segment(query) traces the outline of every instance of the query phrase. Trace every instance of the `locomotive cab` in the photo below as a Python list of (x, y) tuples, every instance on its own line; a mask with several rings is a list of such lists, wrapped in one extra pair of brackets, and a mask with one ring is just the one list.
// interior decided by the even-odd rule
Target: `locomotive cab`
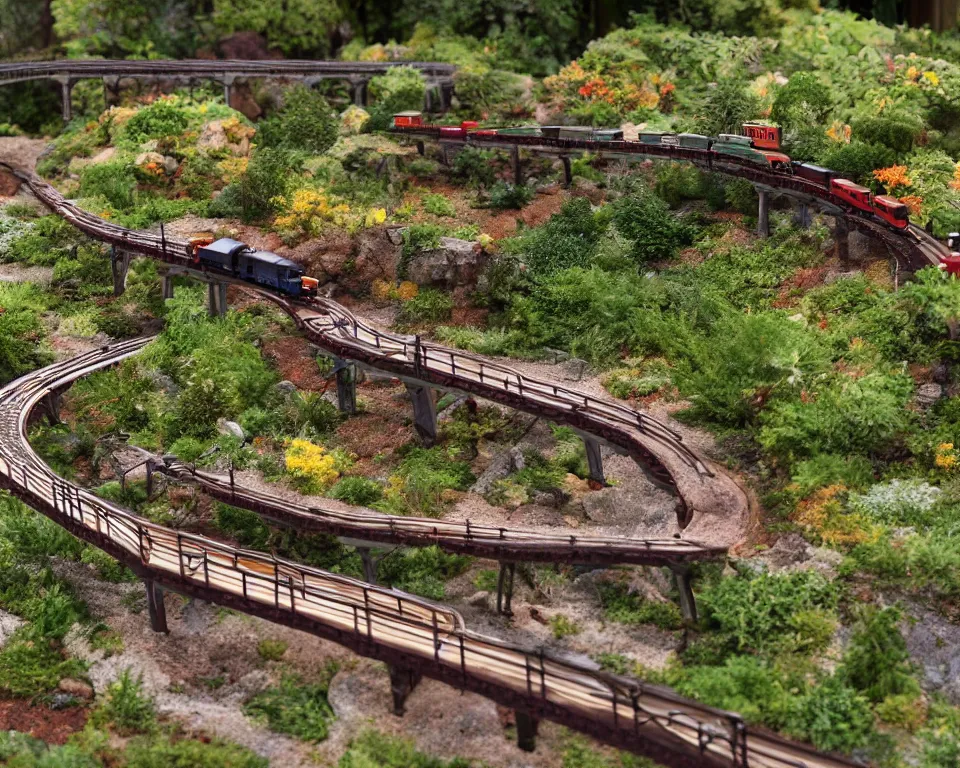
[(762, 149), (779, 150), (781, 145), (781, 132), (780, 127), (756, 123), (744, 123), (742, 126), (743, 135), (752, 139), (754, 147)]
[(890, 225), (899, 229), (905, 229), (909, 224), (909, 211), (908, 207), (897, 199), (893, 197), (885, 195), (876, 195), (874, 199), (875, 212), (877, 216)]
[(237, 261), (240, 253), (248, 249), (247, 244), (228, 238), (222, 238), (198, 247), (195, 251), (195, 261), (202, 265), (213, 267), (220, 270), (232, 273), (236, 273)]

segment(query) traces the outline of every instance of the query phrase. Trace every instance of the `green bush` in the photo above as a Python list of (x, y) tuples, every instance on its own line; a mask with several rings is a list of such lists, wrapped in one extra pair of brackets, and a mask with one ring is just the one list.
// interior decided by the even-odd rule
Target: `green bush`
[(51, 361), (53, 356), (40, 344), (46, 334), (39, 314), (43, 307), (42, 300), (33, 286), (28, 284), (1, 283), (0, 288), (0, 307), (4, 310), (0, 315), (0, 386)]
[(451, 167), (452, 176), (463, 180), (473, 187), (489, 187), (496, 181), (495, 152), (470, 146), (466, 146), (459, 151), (454, 158)]
[(575, 198), (564, 202), (560, 211), (539, 227), (523, 230), (517, 236), (501, 241), (501, 248), (508, 254), (517, 254), (529, 268), (531, 274), (536, 278), (548, 276), (560, 270), (576, 266), (588, 266), (606, 229), (607, 220), (603, 214), (594, 212), (587, 198)]
[(255, 549), (265, 549), (269, 540), (271, 531), (255, 512), (241, 509), (220, 503), (216, 507), (215, 521), (217, 528), (236, 540), (242, 546)]
[(377, 507), (394, 514), (412, 514), (436, 517), (442, 513), (445, 505), (443, 494), (448, 490), (466, 490), (475, 480), (468, 462), (457, 460), (456, 453), (441, 446), (427, 449), (414, 446), (408, 449), (391, 480), (391, 486), (384, 500)]
[(472, 561), (470, 557), (449, 554), (435, 546), (414, 549), (405, 549), (379, 562), (378, 577), (381, 582), (400, 590), (434, 600), (442, 600), (445, 596), (445, 582), (450, 579), (466, 571)]
[(425, 288), (420, 290), (416, 296), (403, 304), (397, 318), (398, 323), (413, 325), (425, 323), (438, 323), (451, 319), (454, 303), (452, 296), (440, 290), (429, 288)]
[(378, 482), (364, 477), (348, 476), (340, 479), (328, 492), (331, 497), (356, 506), (369, 506), (383, 499), (383, 488)]
[(552, 633), (555, 639), (560, 640), (566, 637), (581, 633), (581, 627), (574, 621), (562, 614), (557, 614), (549, 618), (549, 623)]
[(449, 761), (441, 760), (416, 751), (412, 741), (369, 730), (363, 732), (350, 743), (349, 747), (337, 764), (337, 768), (471, 768), (472, 762), (459, 758)]
[(625, 195), (612, 204), (612, 221), (618, 232), (631, 243), (631, 255), (641, 265), (654, 261), (672, 258), (680, 248), (692, 243), (693, 231), (684, 221), (671, 212), (665, 202), (647, 189), (637, 184)]
[(274, 201), (287, 193), (302, 169), (302, 161), (285, 149), (273, 147), (263, 147), (256, 150), (251, 157), (247, 169), (239, 181), (226, 187), (210, 205), (209, 211), (211, 216), (222, 217), (239, 217), (248, 222), (265, 218), (277, 212), (277, 205)]
[(186, 130), (189, 120), (182, 107), (177, 106), (171, 99), (165, 99), (161, 98), (149, 105), (140, 108), (124, 125), (122, 133), (123, 137), (138, 145), (152, 139), (161, 139), (178, 136)]
[(264, 639), (259, 642), (257, 648), (258, 654), (260, 658), (266, 661), (280, 661), (288, 649), (288, 643), (282, 640), (268, 639)]
[(874, 716), (866, 699), (851, 688), (847, 687), (836, 674), (814, 688), (812, 692), (798, 701), (796, 709), (786, 727), (786, 731), (798, 738), (808, 740), (820, 750), (848, 752), (866, 745), (874, 731)]
[(746, 83), (735, 78), (724, 78), (719, 81), (715, 87), (707, 89), (698, 113), (697, 123), (699, 132), (713, 137), (723, 133), (741, 134), (741, 125), (756, 118), (761, 113), (760, 99), (749, 90)]
[(278, 686), (269, 688), (257, 694), (244, 705), (244, 712), (251, 717), (263, 721), (270, 730), (290, 735), (304, 741), (319, 742), (327, 738), (330, 722), (336, 717), (327, 700), (328, 683), (318, 684), (303, 683), (295, 676), (285, 675)]
[(873, 169), (885, 168), (895, 163), (896, 155), (892, 149), (879, 144), (869, 144), (855, 139), (848, 144), (841, 144), (829, 149), (818, 158), (818, 164), (835, 170), (842, 176), (858, 183), (873, 187), (875, 183), (872, 174)]
[(640, 624), (652, 624), (664, 630), (674, 630), (682, 628), (683, 620), (679, 609), (674, 602), (656, 602), (627, 591), (624, 585), (613, 583), (601, 583), (598, 588), (605, 618), (615, 622), (629, 625)]
[(125, 669), (116, 680), (108, 687), (106, 700), (98, 709), (95, 720), (110, 724), (121, 736), (148, 732), (156, 728), (156, 712), (153, 700), (144, 694), (142, 675), (134, 680), (130, 669)]
[(490, 189), (487, 203), (488, 207), (499, 210), (512, 209), (521, 209), (534, 198), (536, 192), (533, 188), (523, 184), (517, 185), (498, 180)]
[(303, 85), (295, 85), (285, 91), (282, 108), (259, 123), (255, 141), (259, 147), (271, 147), (289, 150), (300, 150), (316, 154), (322, 154), (332, 147), (339, 135), (339, 119), (321, 94)]
[[(131, 740), (124, 753), (125, 768), (194, 768), (200, 766), (204, 768), (268, 768), (269, 761), (244, 747), (216, 739), (211, 740), (205, 736), (204, 740), (184, 739), (174, 739), (164, 736), (151, 738), (138, 737)], [(69, 768), (82, 768), (71, 764)]]
[(423, 202), (424, 210), (428, 213), (442, 217), (453, 217), (457, 214), (454, 206), (444, 194), (429, 194), (424, 197)]
[(86, 667), (81, 661), (74, 659), (65, 659), (63, 655), (47, 643), (33, 638), (29, 632), (29, 627), (20, 630), (8, 639), (0, 652), (0, 692), (17, 699), (26, 699), (45, 694), (53, 690), (63, 677), (83, 677)]
[(915, 696), (920, 693), (919, 685), (914, 678), (906, 643), (898, 627), (903, 614), (896, 608), (877, 609), (872, 606), (866, 606), (861, 609), (851, 638), (844, 656), (841, 673), (851, 686), (864, 694), (870, 701), (878, 703), (892, 696), (907, 694)]

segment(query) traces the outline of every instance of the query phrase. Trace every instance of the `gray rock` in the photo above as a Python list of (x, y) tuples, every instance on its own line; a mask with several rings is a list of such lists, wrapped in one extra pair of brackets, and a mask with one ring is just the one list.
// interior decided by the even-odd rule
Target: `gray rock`
[(26, 622), (13, 614), (0, 610), (0, 647), (2, 647), (8, 638), (20, 627)]
[(569, 381), (581, 381), (585, 376), (589, 369), (589, 364), (584, 360), (577, 358), (571, 358), (560, 365), (561, 371), (560, 375), (562, 379)]
[(171, 396), (175, 396), (179, 393), (180, 388), (173, 379), (173, 378), (159, 371), (151, 370), (146, 374), (146, 378), (152, 383), (155, 388)]
[(556, 364), (569, 360), (570, 358), (569, 354), (561, 350), (550, 348), (544, 348), (545, 359), (549, 362)]
[(513, 446), (509, 452), (511, 466), (514, 471), (522, 471), (525, 467), (525, 459), (522, 451), (519, 446)]
[(485, 607), (489, 604), (490, 593), (487, 591), (478, 591), (467, 600), (468, 604), (477, 607)]
[(162, 162), (163, 169), (167, 175), (173, 175), (177, 171), (179, 164), (175, 158), (168, 156), (164, 156)]
[(532, 494), (531, 503), (535, 505), (551, 508), (558, 508), (563, 505), (564, 501), (568, 498), (567, 495), (561, 492), (541, 491), (536, 491)]
[(412, 257), (407, 267), (407, 278), (421, 286), (427, 285), (451, 288), (459, 286), (475, 284), (487, 260), (487, 256), (475, 243), (454, 238), (443, 237), (439, 248), (419, 252)]
[(218, 431), (222, 434), (233, 436), (242, 442), (247, 438), (241, 426), (235, 422), (221, 419), (217, 423)]
[(768, 563), (758, 558), (753, 558), (749, 559), (739, 559), (734, 562), (735, 569), (741, 573), (759, 575), (767, 573), (769, 569)]
[(900, 626), (912, 660), (917, 663), (922, 672), (922, 685), (927, 691), (940, 691), (954, 704), (960, 704), (960, 627), (934, 612), (912, 604), (906, 612), (911, 618), (902, 622)]
[(603, 525), (629, 525), (643, 531), (644, 537), (670, 536), (675, 532), (676, 526), (675, 500), (670, 494), (649, 483), (638, 482), (634, 484), (608, 487), (584, 495), (581, 500), (585, 515), (593, 522)]
[(297, 392), (297, 386), (288, 380), (284, 380), (277, 383), (275, 387), (277, 391), (283, 394), (292, 394)]
[(855, 271), (829, 272), (824, 279), (824, 283), (828, 285), (843, 280), (856, 278), (862, 274), (861, 272), (853, 270)]
[(393, 227), (386, 230), (388, 238), (393, 245), (402, 245), (404, 232), (409, 228), (405, 227)]
[(77, 698), (69, 693), (58, 692), (53, 695), (49, 705), (52, 710), (61, 710), (78, 704), (79, 702)]
[(919, 405), (924, 408), (928, 408), (940, 400), (943, 394), (943, 387), (937, 383), (927, 383), (918, 387), (916, 394), (916, 400)]
[(762, 555), (762, 559), (766, 561), (774, 568), (787, 568), (791, 566), (809, 561), (813, 555), (813, 548), (799, 533), (789, 533), (780, 537), (771, 549)]
[(496, 456), (470, 489), (470, 492), (483, 496), (490, 492), (493, 486), (497, 481), (505, 478), (510, 474), (513, 469), (513, 458), (512, 451), (506, 451)]

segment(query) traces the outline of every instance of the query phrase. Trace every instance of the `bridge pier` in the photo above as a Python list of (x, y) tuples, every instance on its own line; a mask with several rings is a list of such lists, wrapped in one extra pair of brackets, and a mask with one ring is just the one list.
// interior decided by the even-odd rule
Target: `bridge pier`
[(589, 479), (603, 486), (607, 486), (603, 470), (601, 447), (597, 441), (591, 438), (584, 438), (584, 442), (589, 470)]
[(374, 558), (369, 547), (355, 547), (361, 559), (364, 573), (364, 580), (371, 585), (377, 585), (377, 572), (378, 560)]
[(55, 390), (51, 390), (43, 399), (43, 408), (49, 424), (54, 426), (60, 423), (59, 413), (61, 404), (61, 396), (59, 392)]
[(174, 283), (172, 275), (164, 275), (162, 279), (162, 298), (165, 300), (174, 298)]
[(419, 139), (416, 143), (416, 147), (417, 151), (420, 156), (425, 156), (425, 142)]
[(836, 223), (834, 230), (835, 250), (835, 254), (838, 259), (843, 265), (847, 265), (849, 261), (849, 229), (846, 221), (838, 217)]
[(119, 250), (116, 246), (111, 246), (111, 268), (113, 283), (113, 290), (114, 296), (120, 296), (124, 293), (127, 276), (131, 259), (130, 254)]
[(758, 205), (758, 217), (757, 234), (761, 237), (769, 237), (770, 233), (769, 220), (769, 190), (757, 189), (759, 198)]
[(422, 678), (421, 674), (413, 670), (403, 667), (389, 665), (388, 669), (390, 680), (394, 714), (399, 717), (405, 713), (405, 702)]
[(685, 623), (691, 625), (696, 624), (698, 617), (695, 599), (691, 584), (692, 580), (689, 565), (683, 564), (675, 564), (669, 566), (674, 578), (679, 594), (679, 599), (682, 617)]
[(219, 282), (208, 282), (208, 313), (211, 318), (224, 317), (227, 310), (227, 284)]
[(519, 148), (516, 144), (511, 151), (511, 159), (515, 185), (518, 186), (522, 184), (522, 171), (520, 159)]
[(365, 106), (367, 102), (367, 80), (359, 80), (357, 81), (351, 81), (352, 96), (354, 105), (362, 107)]
[(335, 359), (335, 366), (338, 409), (342, 414), (353, 415), (357, 412), (356, 399), (356, 366), (343, 360)]
[(535, 751), (539, 720), (529, 713), (523, 710), (515, 710), (514, 714), (515, 718), (517, 733), (517, 743), (520, 750), (527, 752), (531, 752)]
[[(514, 586), (516, 563), (510, 562), (500, 562), (497, 589), (497, 614), (501, 615), (512, 616), (512, 598)], [(506, 599), (504, 604), (504, 596)]]
[(572, 182), (571, 162), (570, 157), (566, 155), (562, 155), (560, 158), (563, 166), (563, 173), (564, 179), (563, 184), (564, 188), (569, 188)]
[(167, 623), (163, 595), (163, 589), (152, 580), (148, 578), (143, 579), (146, 590), (147, 601), (150, 625), (153, 631), (159, 633), (170, 634)]
[(224, 98), (225, 104), (229, 107), (231, 102), (232, 92), (232, 86), (235, 80), (235, 75), (227, 75), (222, 79)]
[(69, 123), (72, 119), (72, 89), (73, 85), (70, 81), (69, 77), (67, 76), (58, 79), (61, 85), (62, 111), (62, 116), (64, 123)]
[(809, 205), (806, 203), (800, 203), (797, 208), (795, 218), (795, 222), (801, 229), (808, 229), (812, 223), (812, 217), (810, 213)]
[(436, 407), (432, 389), (419, 385), (407, 384), (407, 389), (413, 403), (414, 415), (414, 426), (421, 440), (425, 447), (430, 447), (434, 445), (437, 439), (438, 430), (437, 423)]

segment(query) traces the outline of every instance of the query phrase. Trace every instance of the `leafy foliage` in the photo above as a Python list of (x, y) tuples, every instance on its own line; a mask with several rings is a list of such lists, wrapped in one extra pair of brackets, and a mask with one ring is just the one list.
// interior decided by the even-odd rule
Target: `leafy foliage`
[(337, 141), (339, 130), (338, 118), (321, 94), (302, 85), (297, 85), (285, 90), (282, 108), (259, 123), (256, 138), (258, 146), (305, 151), (315, 154), (323, 154)]
[(285, 733), (305, 741), (318, 742), (327, 739), (330, 722), (335, 718), (327, 699), (328, 683), (304, 683), (294, 676), (285, 674), (278, 686), (269, 688), (257, 694), (244, 705), (244, 712), (250, 716), (263, 720), (270, 729), (279, 733)]

